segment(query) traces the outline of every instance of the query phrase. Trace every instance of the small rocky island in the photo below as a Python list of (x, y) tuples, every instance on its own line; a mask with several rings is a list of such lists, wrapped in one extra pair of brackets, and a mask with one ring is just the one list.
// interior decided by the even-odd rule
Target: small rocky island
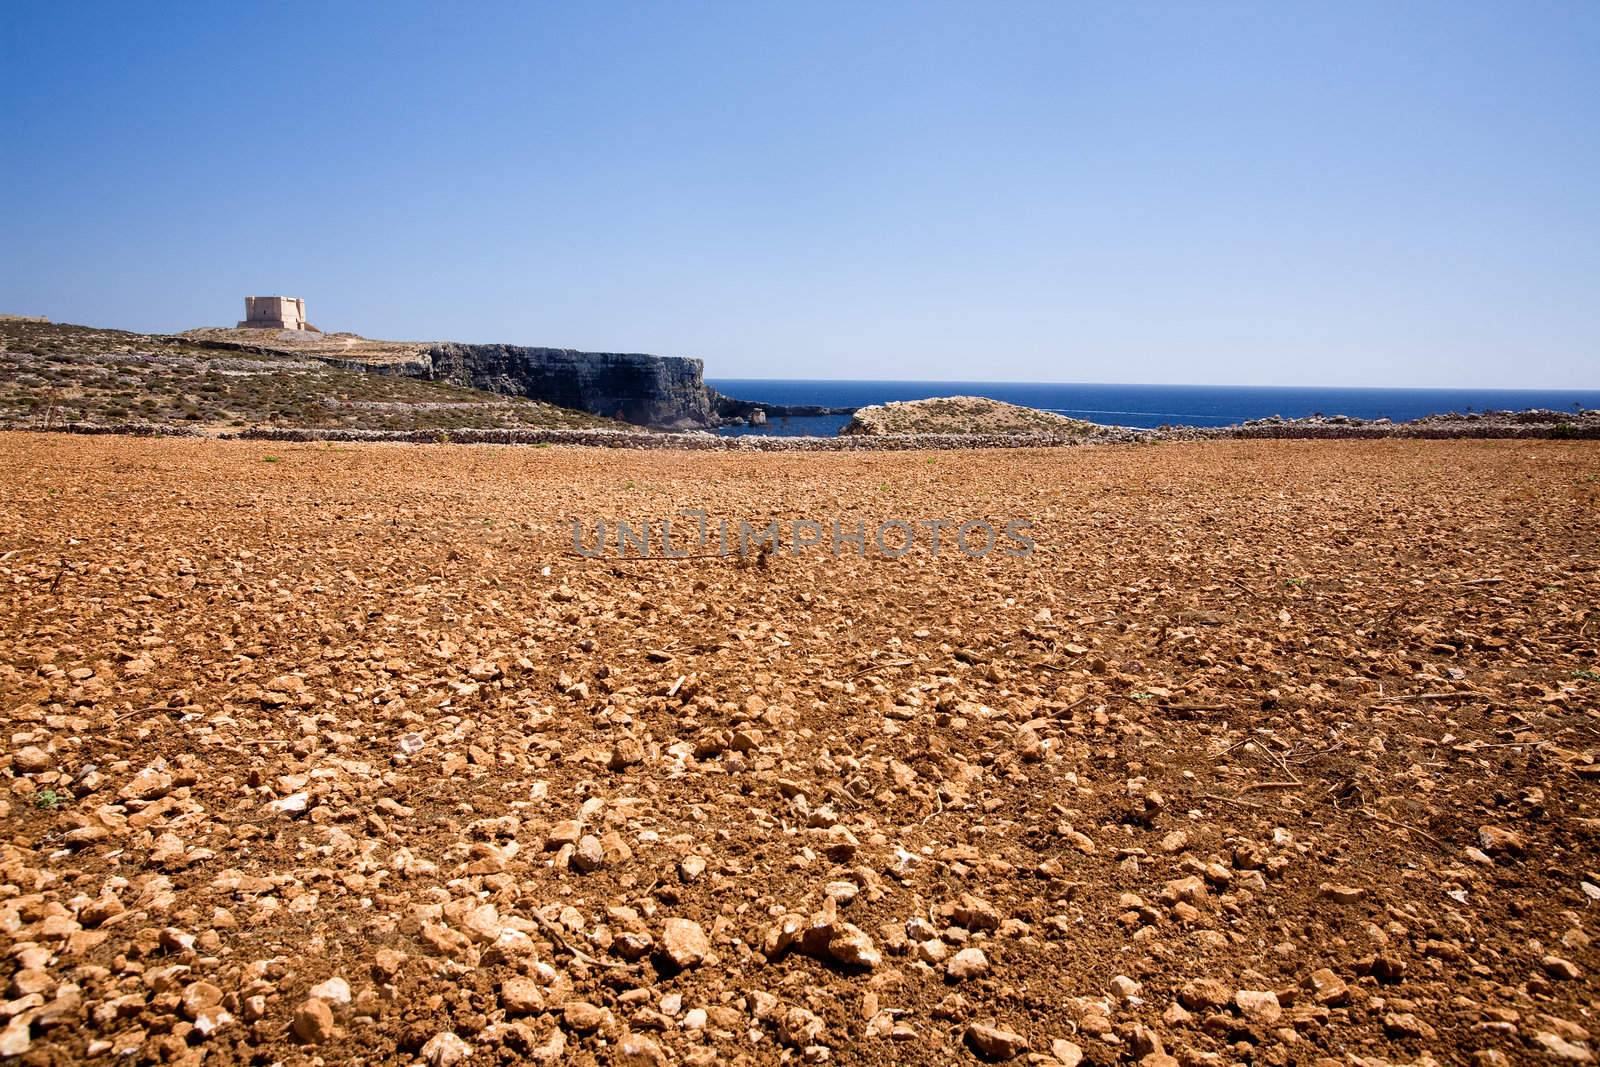
[(1105, 431), (1105, 427), (1046, 411), (975, 396), (952, 396), (874, 405), (859, 409), (840, 433), (847, 436), (876, 436), (906, 434), (946, 434), (1090, 436)]

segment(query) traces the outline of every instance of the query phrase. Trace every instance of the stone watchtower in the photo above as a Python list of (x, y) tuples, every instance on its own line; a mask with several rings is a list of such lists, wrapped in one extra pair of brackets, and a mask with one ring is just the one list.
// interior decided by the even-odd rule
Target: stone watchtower
[(246, 310), (246, 319), (238, 323), (238, 328), (284, 329), (305, 330), (310, 327), (305, 318), (304, 302), (302, 298), (278, 296), (247, 296), (245, 300)]

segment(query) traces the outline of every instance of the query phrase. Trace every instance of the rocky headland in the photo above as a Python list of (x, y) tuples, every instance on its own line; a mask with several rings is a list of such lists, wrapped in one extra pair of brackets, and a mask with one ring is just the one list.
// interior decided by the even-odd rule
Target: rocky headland
[(1093, 436), (1106, 431), (1107, 427), (1034, 408), (1011, 404), (984, 397), (958, 395), (868, 406), (857, 410), (851, 420), (840, 432), (847, 436), (880, 436), (898, 434), (972, 434), (1027, 435), (1044, 434), (1075, 437)]
[(704, 383), (703, 361), (694, 358), (497, 344), (379, 341), (348, 334), (322, 334), (296, 330), (269, 331), (210, 328), (186, 332), (185, 339), (220, 349), (296, 354), (347, 369), (445, 382), (504, 396), (520, 397), (660, 431), (702, 429), (731, 424), (762, 423), (764, 419), (850, 413), (853, 409), (806, 405), (781, 405), (724, 396)]

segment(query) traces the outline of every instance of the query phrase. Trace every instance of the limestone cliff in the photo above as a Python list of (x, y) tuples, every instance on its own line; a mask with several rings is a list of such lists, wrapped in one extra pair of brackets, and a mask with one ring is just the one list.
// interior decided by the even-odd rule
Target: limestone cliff
[(640, 425), (669, 429), (707, 426), (714, 421), (710, 394), (703, 380), (703, 363), (698, 359), (627, 353), (603, 353), (494, 344), (440, 343), (424, 348), (431, 378), (507, 395), (523, 396)]
[(802, 405), (767, 404), (724, 396), (704, 383), (701, 359), (630, 353), (604, 353), (495, 344), (438, 343), (426, 346), (418, 358), (395, 365), (398, 372), (424, 376), (502, 394), (517, 395), (657, 429), (694, 429), (744, 421), (759, 413), (763, 417), (849, 414), (855, 409)]

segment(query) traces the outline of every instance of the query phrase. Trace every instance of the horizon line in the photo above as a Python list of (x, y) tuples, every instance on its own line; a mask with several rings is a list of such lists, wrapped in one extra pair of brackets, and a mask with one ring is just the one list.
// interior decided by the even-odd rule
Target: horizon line
[(1164, 388), (1213, 388), (1290, 390), (1299, 389), (1369, 391), (1534, 392), (1571, 392), (1600, 394), (1600, 386), (1443, 386), (1437, 385), (1415, 386), (1362, 386), (1317, 384), (1297, 385), (1177, 382), (1128, 382), (1046, 381), (1019, 379), (936, 379), (854, 378), (771, 378), (704, 375), (704, 381), (745, 382), (810, 382), (844, 384), (933, 385), (1017, 385)]

